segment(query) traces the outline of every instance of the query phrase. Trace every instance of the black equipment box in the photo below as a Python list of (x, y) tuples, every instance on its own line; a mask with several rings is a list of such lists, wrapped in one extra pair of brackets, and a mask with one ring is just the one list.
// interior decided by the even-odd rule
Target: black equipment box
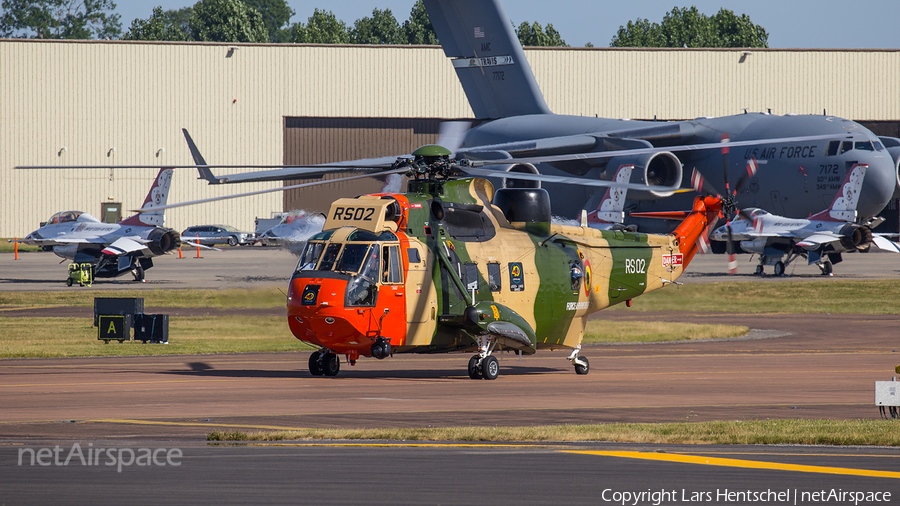
[(131, 315), (98, 315), (98, 340), (103, 340), (107, 343), (112, 340), (117, 340), (120, 342), (127, 340), (131, 340)]
[(94, 299), (94, 326), (98, 326), (98, 315), (133, 315), (129, 322), (130, 323), (134, 321), (133, 316), (144, 312), (144, 298), (102, 298), (98, 297)]
[(139, 340), (145, 343), (149, 341), (152, 343), (168, 343), (168, 333), (169, 315), (165, 314), (146, 314), (142, 313), (135, 316), (134, 329), (135, 329), (134, 340)]

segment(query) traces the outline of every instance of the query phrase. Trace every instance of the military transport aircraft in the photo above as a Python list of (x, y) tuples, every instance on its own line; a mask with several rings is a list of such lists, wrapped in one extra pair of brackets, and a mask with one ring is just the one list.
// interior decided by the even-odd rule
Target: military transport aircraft
[(144, 271), (153, 266), (152, 258), (176, 250), (183, 242), (193, 246), (197, 245), (181, 238), (178, 232), (164, 227), (165, 213), (160, 207), (166, 204), (173, 172), (172, 168), (164, 168), (158, 173), (139, 213), (114, 224), (101, 222), (90, 214), (79, 211), (65, 211), (54, 214), (43, 226), (27, 235), (22, 242), (50, 249), (57, 255), (79, 264), (89, 262), (92, 266), (92, 277), (103, 278), (116, 277), (131, 271), (136, 281), (144, 281)]
[[(543, 187), (551, 193), (554, 215), (576, 219), (582, 209), (593, 210), (589, 202), (597, 198), (598, 189), (512, 178), (513, 173), (577, 176), (587, 179), (610, 179), (621, 165), (634, 165), (631, 181), (669, 187), (687, 186), (683, 172), (696, 168), (712, 185), (723, 188), (718, 154), (713, 148), (727, 134), (738, 156), (731, 159), (734, 170), (753, 157), (759, 162), (759, 172), (737, 197), (739, 206), (764, 208), (794, 218), (806, 217), (834, 196), (847, 169), (861, 163), (869, 166), (857, 210), (863, 220), (877, 215), (899, 188), (900, 140), (879, 137), (853, 121), (826, 115), (774, 115), (767, 113), (747, 113), (717, 118), (701, 118), (685, 121), (640, 121), (557, 115), (548, 109), (506, 13), (498, 0), (427, 0), (423, 1), (446, 56), (450, 57), (476, 118), (476, 125), (458, 133), (458, 142), (437, 141), (460, 158), (503, 162), (499, 168), (506, 178), (494, 176), (492, 180), (505, 187)], [(631, 191), (627, 210), (634, 212), (690, 208), (691, 196), (652, 191)], [(209, 184), (292, 179), (315, 176), (315, 169), (295, 167), (217, 176), (207, 173)], [(395, 157), (328, 164), (333, 167), (374, 167), (377, 161), (390, 163)], [(651, 220), (637, 220), (642, 230), (661, 229), (666, 225)]]
[(860, 191), (868, 171), (868, 166), (857, 164), (849, 171), (829, 209), (820, 212), (805, 219), (795, 219), (778, 216), (757, 208), (744, 208), (737, 219), (730, 223), (730, 238), (727, 224), (713, 231), (709, 238), (720, 241), (740, 241), (741, 248), (747, 252), (757, 254), (761, 257), (755, 273), (763, 274), (765, 265), (773, 265), (775, 275), (782, 275), (789, 264), (798, 257), (807, 258), (809, 264), (816, 264), (825, 276), (833, 273), (833, 265), (842, 261), (842, 252), (857, 251), (866, 251), (873, 246), (882, 250), (900, 253), (899, 245), (871, 231), (884, 219), (878, 218), (858, 222), (857, 206), (860, 198)]

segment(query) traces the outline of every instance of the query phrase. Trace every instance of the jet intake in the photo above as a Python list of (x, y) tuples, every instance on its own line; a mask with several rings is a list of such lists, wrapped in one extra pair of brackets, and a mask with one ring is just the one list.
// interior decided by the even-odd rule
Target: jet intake
[(181, 239), (179, 234), (172, 229), (156, 228), (147, 236), (150, 242), (146, 245), (154, 255), (161, 255), (177, 249), (181, 244)]
[(840, 241), (841, 247), (847, 251), (860, 250), (866, 250), (871, 244), (873, 240), (873, 234), (869, 227), (852, 224), (848, 224), (841, 228), (840, 233), (842, 237)]
[[(635, 173), (639, 179), (635, 182), (649, 185), (677, 187), (681, 185), (683, 174), (682, 164), (675, 154), (668, 152), (659, 152), (649, 154), (630, 156), (612, 157), (607, 164), (607, 171), (611, 168), (617, 168), (623, 165), (635, 165)], [(643, 191), (636, 191), (630, 190), (627, 197), (638, 200), (653, 200), (670, 196), (673, 192)]]

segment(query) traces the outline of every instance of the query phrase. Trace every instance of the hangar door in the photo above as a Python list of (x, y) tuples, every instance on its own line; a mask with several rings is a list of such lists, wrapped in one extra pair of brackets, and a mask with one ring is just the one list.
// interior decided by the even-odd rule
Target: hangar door
[[(351, 118), (285, 117), (284, 123), (283, 164), (314, 164), (375, 157), (409, 154), (422, 145), (433, 143), (437, 140), (441, 119), (397, 118)], [(314, 212), (327, 212), (335, 199), (385, 191), (386, 185), (390, 191), (406, 191), (405, 177), (391, 177), (369, 178), (286, 191), (283, 198), (284, 211), (302, 209)], [(325, 177), (331, 179), (360, 174), (359, 172), (341, 172)], [(316, 178), (286, 181), (285, 186), (320, 180)]]

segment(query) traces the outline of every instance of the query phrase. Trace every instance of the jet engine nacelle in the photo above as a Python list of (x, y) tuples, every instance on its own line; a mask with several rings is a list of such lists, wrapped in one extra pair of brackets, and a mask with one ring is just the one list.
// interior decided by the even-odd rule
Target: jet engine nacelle
[[(649, 185), (678, 187), (681, 183), (683, 176), (683, 169), (680, 160), (672, 152), (659, 152), (649, 154), (629, 156), (612, 157), (607, 164), (607, 168), (617, 168), (623, 165), (635, 165), (634, 173), (638, 178), (637, 182)], [(641, 191), (630, 190), (627, 197), (638, 200), (653, 200), (670, 196), (673, 192)]]
[(77, 253), (78, 253), (79, 245), (78, 243), (68, 243), (66, 244), (57, 245), (53, 247), (53, 252), (58, 256), (65, 259), (74, 259)]
[(763, 254), (766, 245), (767, 239), (766, 237), (761, 237), (751, 240), (740, 241), (740, 247), (746, 252), (756, 254)]
[[(541, 188), (541, 181), (534, 181), (508, 178), (504, 178), (503, 183), (503, 188), (519, 188), (536, 189)], [(531, 174), (541, 174), (533, 164), (526, 163), (524, 164), (517, 164), (509, 166), (505, 171), (515, 173), (515, 172)]]
[(859, 250), (865, 250), (870, 246), (873, 240), (873, 233), (868, 227), (849, 223), (838, 232), (842, 235), (840, 242), (841, 247), (848, 251)]
[(181, 239), (179, 234), (175, 230), (160, 228), (155, 228), (148, 236), (149, 243), (146, 245), (154, 255), (161, 255), (177, 249), (181, 244)]

